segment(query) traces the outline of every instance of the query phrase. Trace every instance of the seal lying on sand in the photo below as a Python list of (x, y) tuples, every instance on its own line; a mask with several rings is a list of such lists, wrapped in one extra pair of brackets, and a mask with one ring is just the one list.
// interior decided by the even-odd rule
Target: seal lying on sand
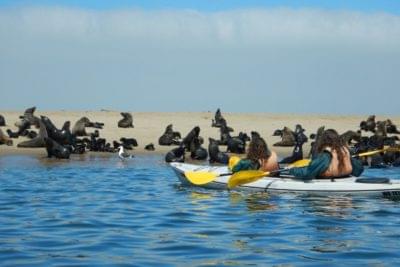
[(180, 144), (181, 135), (179, 132), (175, 131), (173, 131), (172, 126), (172, 124), (169, 124), (166, 128), (164, 134), (160, 137), (158, 141), (159, 145), (163, 146), (178, 145)]
[(0, 128), (0, 145), (3, 144), (7, 144), (5, 145), (11, 146), (13, 145), (13, 141), (3, 133), (3, 132)]
[(120, 140), (122, 144), (123, 147), (127, 149), (133, 149), (133, 147), (137, 147), (138, 145), (138, 143), (136, 139), (134, 138), (127, 138), (124, 137), (120, 138)]
[(127, 112), (121, 112), (120, 114), (124, 117), (119, 121), (118, 122), (118, 127), (123, 128), (133, 128), (133, 119), (131, 114)]
[(273, 135), (274, 136), (279, 136), (283, 139), (282, 140), (272, 145), (275, 146), (281, 146), (285, 147), (290, 146), (294, 146), (295, 144), (295, 136), (293, 131), (287, 127), (286, 126), (281, 130), (276, 130)]
[(25, 141), (18, 144), (17, 147), (28, 147), (32, 148), (37, 147), (45, 147), (45, 142), (44, 138), (49, 136), (48, 135), (44, 124), (39, 118), (39, 123), (40, 127), (39, 134), (34, 138), (30, 140)]
[(6, 126), (5, 118), (1, 115), (0, 116), (0, 126)]
[(165, 161), (169, 163), (170, 162), (184, 162), (185, 160), (185, 149), (183, 145), (182, 145), (178, 147), (173, 149), (166, 154), (165, 157)]
[(155, 149), (154, 144), (152, 143), (149, 144), (144, 147), (144, 149), (150, 151), (154, 151)]
[(45, 144), (48, 156), (48, 158), (51, 158), (53, 156), (57, 158), (64, 159), (69, 159), (70, 155), (70, 151), (66, 148), (62, 146), (52, 139), (53, 138), (48, 137), (44, 137)]
[(212, 138), (209, 138), (209, 147), (208, 145), (209, 161), (211, 163), (215, 163), (228, 164), (229, 160), (229, 156), (227, 154), (220, 151), (218, 145), (218, 141)]

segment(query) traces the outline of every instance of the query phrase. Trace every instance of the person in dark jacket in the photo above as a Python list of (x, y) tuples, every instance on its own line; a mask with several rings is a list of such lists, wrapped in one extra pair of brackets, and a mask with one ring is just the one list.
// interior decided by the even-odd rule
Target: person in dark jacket
[(294, 176), (306, 180), (316, 178), (337, 178), (349, 176), (360, 176), (363, 171), (363, 166), (360, 160), (351, 157), (348, 147), (342, 140), (337, 132), (333, 129), (325, 130), (316, 145), (316, 156), (313, 158), (308, 166), (299, 168), (293, 168), (289, 170), (289, 173)]

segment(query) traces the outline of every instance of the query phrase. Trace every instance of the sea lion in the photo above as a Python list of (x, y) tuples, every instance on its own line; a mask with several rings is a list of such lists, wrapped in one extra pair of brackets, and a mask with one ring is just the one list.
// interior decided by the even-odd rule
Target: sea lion
[(218, 141), (212, 138), (209, 138), (209, 144), (208, 148), (209, 160), (210, 163), (215, 163), (228, 164), (229, 160), (229, 156), (227, 154), (220, 151), (218, 145)]
[(166, 154), (165, 157), (165, 161), (169, 163), (170, 162), (184, 162), (185, 160), (185, 147), (182, 145), (178, 147), (173, 149)]
[(387, 135), (387, 121), (378, 121), (376, 124), (376, 126), (375, 135), (380, 136), (386, 137)]
[(127, 112), (121, 112), (120, 114), (124, 117), (119, 121), (118, 122), (118, 127), (123, 128), (133, 128), (133, 119), (131, 114)]
[(71, 132), (70, 131), (70, 122), (68, 121), (65, 122), (61, 130), (57, 129), (56, 127), (49, 118), (45, 116), (41, 116), (41, 119), (45, 126), (49, 137), (58, 143), (62, 145), (73, 145), (74, 143), (74, 139)]
[(190, 151), (190, 147), (192, 142), (194, 138), (198, 137), (200, 132), (200, 128), (199, 126), (195, 126), (185, 137), (184, 139), (183, 137), (182, 143), (186, 150), (189, 151)]
[(272, 145), (275, 146), (281, 146), (285, 147), (290, 146), (294, 146), (295, 144), (295, 135), (293, 131), (287, 127), (285, 126), (280, 132), (276, 131), (275, 130), (274, 134), (279, 134), (280, 137), (281, 135), (282, 140)]
[(29, 123), (29, 127), (28, 128), (32, 125), (36, 126), (38, 129), (40, 126), (39, 124), (40, 118), (37, 117), (33, 115), (36, 109), (36, 107), (32, 107), (27, 109), (26, 109), (23, 115), (18, 117), (21, 119), (20, 121), (15, 123), (15, 126), (19, 128), (27, 122)]
[(70, 151), (66, 148), (56, 142), (56, 141), (49, 137), (44, 137), (45, 144), (48, 156), (48, 158), (51, 158), (53, 156), (60, 159), (69, 159), (70, 155)]
[[(124, 137), (120, 138), (121, 143), (122, 141), (122, 146), (124, 146), (124, 148), (131, 149), (133, 148), (131, 147), (137, 147), (138, 145), (138, 143), (136, 139), (134, 138), (127, 138)], [(131, 148), (128, 148), (129, 147)]]
[(3, 133), (2, 129), (0, 129), (0, 145), (3, 144), (7, 144), (5, 145), (11, 146), (13, 145), (13, 141)]
[(17, 121), (15, 124), (16, 127), (18, 127), (18, 131), (16, 132), (12, 132), (11, 129), (7, 129), (7, 131), (8, 135), (12, 138), (17, 138), (20, 136), (24, 136), (27, 134), (27, 130), (30, 129), (31, 125), (31, 124), (28, 120), (23, 117), (25, 116), (20, 116), (21, 120)]
[(375, 115), (370, 115), (366, 121), (361, 121), (360, 126), (360, 128), (361, 130), (375, 132), (376, 123), (375, 120)]
[(360, 130), (356, 131), (349, 130), (342, 134), (340, 136), (344, 143), (348, 145), (351, 145), (352, 141), (359, 142), (361, 139), (361, 132)]
[(5, 118), (1, 115), (0, 116), (0, 126), (6, 126)]
[(190, 145), (191, 158), (197, 160), (203, 160), (207, 159), (208, 155), (208, 153), (206, 149), (201, 146), (204, 142), (203, 138), (199, 136), (195, 137), (194, 137)]
[(90, 120), (86, 117), (82, 117), (76, 122), (72, 130), (72, 134), (76, 136), (88, 136), (88, 134), (86, 132), (85, 127), (88, 127), (89, 123), (90, 125)]
[(31, 148), (38, 147), (45, 147), (46, 145), (44, 138), (49, 136), (48, 135), (44, 124), (39, 118), (39, 128), (40, 126), (39, 134), (34, 138), (30, 140), (25, 141), (18, 144), (17, 147), (27, 147)]
[(387, 133), (392, 134), (400, 134), (400, 131), (398, 130), (396, 125), (394, 125), (390, 119), (387, 119), (386, 122), (387, 122), (386, 125), (386, 129)]
[(303, 159), (303, 144), (307, 142), (309, 140), (308, 139), (303, 132), (306, 131), (300, 127), (302, 126), (298, 127), (296, 125), (295, 136), (296, 143), (292, 152), (292, 155), (281, 160), (279, 163), (285, 164), (289, 164), (299, 160)]
[(314, 142), (311, 142), (311, 146), (309, 154), (309, 158), (315, 158), (317, 154), (317, 145), (316, 145), (320, 138), (324, 132), (325, 126), (320, 126), (322, 127), (319, 127), (315, 136)]
[(256, 131), (251, 131), (251, 140), (258, 139), (256, 138), (261, 138), (261, 135)]
[(154, 145), (155, 144), (151, 143), (149, 144), (144, 147), (146, 151), (147, 150), (150, 151), (154, 151), (155, 149)]
[(179, 132), (175, 131), (173, 131), (172, 126), (172, 124), (170, 124), (166, 127), (165, 131), (158, 141), (159, 145), (163, 146), (178, 145), (180, 144), (181, 135)]
[(231, 137), (227, 142), (227, 152), (235, 153), (239, 154), (243, 154), (245, 153), (246, 145), (246, 141), (250, 141), (250, 139), (246, 133), (240, 132), (238, 136), (234, 137)]
[(230, 135), (230, 132), (227, 126), (225, 125), (221, 125), (220, 130), (220, 136), (219, 145), (227, 145), (228, 140), (232, 138)]
[[(210, 126), (218, 128), (222, 126), (224, 120), (225, 120), (222, 116), (220, 109), (218, 108), (215, 114), (214, 119), (212, 119), (212, 125)], [(226, 124), (226, 121), (225, 122)]]

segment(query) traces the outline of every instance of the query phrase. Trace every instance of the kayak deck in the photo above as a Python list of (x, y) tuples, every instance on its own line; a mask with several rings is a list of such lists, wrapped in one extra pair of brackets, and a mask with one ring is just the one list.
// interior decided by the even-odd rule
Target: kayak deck
[[(268, 192), (285, 192), (306, 193), (326, 195), (335, 194), (364, 195), (373, 195), (400, 198), (400, 181), (387, 179), (380, 179), (370, 180), (366, 177), (354, 177), (334, 179), (316, 179), (308, 180), (296, 179), (288, 175), (279, 177), (264, 177), (254, 182), (238, 186), (235, 190), (257, 191)], [(212, 172), (216, 174), (222, 174), (229, 173), (229, 169), (225, 166), (214, 166), (200, 165), (181, 163), (170, 163), (171, 166), (177, 175), (182, 184), (188, 185), (192, 185), (186, 177), (184, 173), (188, 171), (193, 171)], [(213, 189), (227, 189), (227, 184), (231, 175), (226, 176), (217, 176), (216, 179), (209, 183), (201, 186), (201, 187)]]

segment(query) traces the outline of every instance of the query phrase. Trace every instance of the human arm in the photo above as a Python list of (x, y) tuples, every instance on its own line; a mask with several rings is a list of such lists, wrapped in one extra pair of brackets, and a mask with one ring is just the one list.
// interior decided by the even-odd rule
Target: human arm
[(301, 179), (306, 180), (310, 180), (317, 177), (328, 169), (329, 166), (331, 161), (331, 154), (327, 152), (323, 152), (313, 159), (308, 166), (300, 168), (293, 168), (289, 169), (289, 174)]
[(361, 175), (364, 169), (364, 167), (361, 160), (356, 158), (351, 158), (352, 171), (351, 175), (357, 177)]

